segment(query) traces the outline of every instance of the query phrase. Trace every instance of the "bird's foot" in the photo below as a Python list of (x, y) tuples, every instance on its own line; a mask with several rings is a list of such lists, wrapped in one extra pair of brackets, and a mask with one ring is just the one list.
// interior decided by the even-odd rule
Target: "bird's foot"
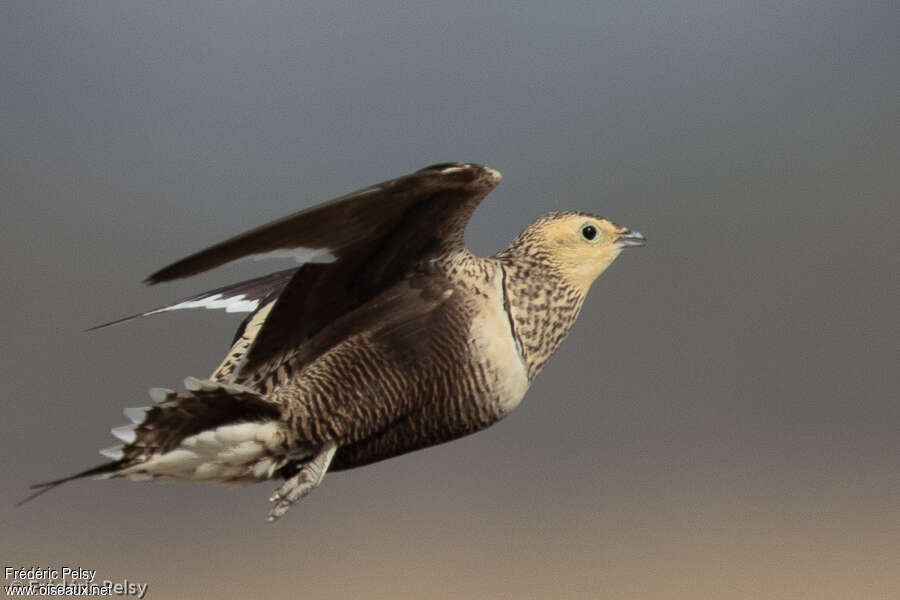
[(323, 445), (316, 456), (302, 467), (298, 472), (284, 482), (269, 499), (274, 505), (266, 518), (266, 522), (273, 522), (285, 514), (292, 505), (306, 496), (314, 489), (320, 485), (331, 462), (337, 447), (336, 442), (330, 441)]

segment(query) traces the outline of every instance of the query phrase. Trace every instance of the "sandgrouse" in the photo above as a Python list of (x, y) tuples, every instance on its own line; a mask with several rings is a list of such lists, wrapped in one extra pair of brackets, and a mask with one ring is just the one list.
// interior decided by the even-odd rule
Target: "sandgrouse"
[(268, 520), (275, 520), (322, 482), (325, 472), (352, 468), (458, 438), (497, 423), (519, 404), (535, 377), (568, 333), (592, 283), (626, 247), (645, 245), (642, 234), (584, 212), (553, 212), (540, 218), (521, 233), (508, 248), (489, 258), (476, 257), (464, 247), (464, 228), (479, 202), (501, 181), (499, 172), (470, 162), (435, 165), (285, 217), (180, 260), (147, 278), (153, 284), (197, 274), (240, 258), (257, 255), (295, 256), (301, 266), (207, 292), (130, 318), (194, 307), (223, 308), (229, 312), (249, 312), (224, 360), (208, 379), (186, 378), (184, 393), (154, 387), (151, 406), (124, 410), (133, 424), (112, 430), (124, 444), (100, 452), (112, 461), (69, 477), (37, 485), (38, 494), (70, 479), (88, 477), (252, 483), (272, 479), (285, 480), (272, 497)]

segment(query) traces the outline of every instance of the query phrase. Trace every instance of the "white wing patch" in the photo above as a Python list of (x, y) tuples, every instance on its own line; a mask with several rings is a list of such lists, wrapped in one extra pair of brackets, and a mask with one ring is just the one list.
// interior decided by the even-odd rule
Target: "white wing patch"
[[(255, 312), (259, 306), (260, 297), (249, 297), (244, 293), (230, 295), (226, 292), (191, 298), (181, 302), (144, 313), (140, 316), (147, 316), (177, 310), (198, 308), (215, 309), (224, 309), (228, 313)], [(295, 248), (279, 249), (246, 257), (256, 260), (261, 260), (271, 258), (293, 258), (299, 263), (317, 263), (321, 264), (334, 262), (338, 258), (327, 248), (314, 248), (299, 247)]]
[(208, 296), (185, 301), (169, 306), (153, 310), (142, 314), (142, 316), (147, 316), (160, 313), (177, 310), (198, 308), (215, 309), (224, 309), (228, 313), (251, 312), (255, 311), (259, 304), (259, 299), (246, 299), (246, 294), (239, 294), (232, 296), (226, 296), (221, 293), (217, 293)]

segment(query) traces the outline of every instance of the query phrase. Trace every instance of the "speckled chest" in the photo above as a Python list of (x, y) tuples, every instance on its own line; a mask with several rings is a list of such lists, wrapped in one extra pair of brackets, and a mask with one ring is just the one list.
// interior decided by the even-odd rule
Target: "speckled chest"
[(497, 260), (483, 259), (469, 255), (462, 260), (459, 268), (449, 274), (461, 293), (466, 293), (470, 316), (467, 339), (469, 377), (476, 385), (474, 401), (478, 404), (482, 419), (489, 421), (498, 420), (518, 406), (530, 386), (528, 370), (514, 336), (505, 298), (503, 270)]

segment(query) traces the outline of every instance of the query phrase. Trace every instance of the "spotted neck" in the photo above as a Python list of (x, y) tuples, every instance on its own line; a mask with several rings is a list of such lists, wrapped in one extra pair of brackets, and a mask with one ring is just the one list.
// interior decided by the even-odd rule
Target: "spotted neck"
[(582, 306), (585, 295), (570, 285), (558, 274), (558, 270), (543, 260), (537, 260), (533, 257), (521, 257), (508, 250), (495, 255), (501, 265), (503, 277), (504, 303), (519, 351), (528, 368), (529, 379), (533, 379), (566, 337)]

